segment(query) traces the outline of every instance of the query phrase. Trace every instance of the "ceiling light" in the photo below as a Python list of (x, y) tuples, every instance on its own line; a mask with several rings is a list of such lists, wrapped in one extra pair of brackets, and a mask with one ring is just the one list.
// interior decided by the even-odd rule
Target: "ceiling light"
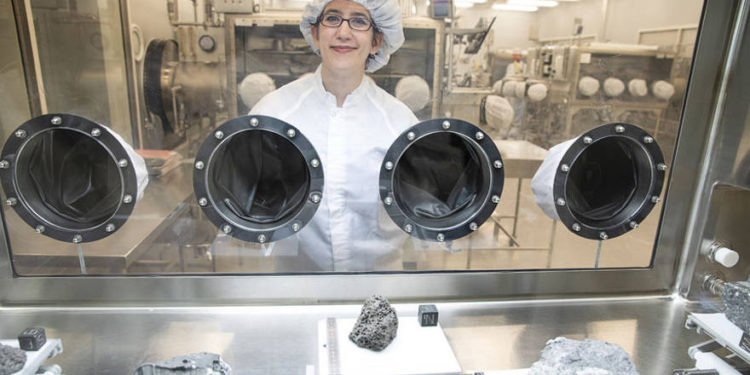
[(457, 1), (454, 3), (457, 8), (469, 8), (473, 7), (474, 3), (470, 2), (461, 2)]
[(492, 7), (493, 10), (517, 11), (526, 12), (534, 12), (538, 10), (538, 7), (534, 6), (517, 5), (503, 4), (493, 4)]
[(511, 5), (533, 6), (542, 7), (554, 7), (558, 5), (558, 1), (542, 0), (508, 0), (507, 3)]

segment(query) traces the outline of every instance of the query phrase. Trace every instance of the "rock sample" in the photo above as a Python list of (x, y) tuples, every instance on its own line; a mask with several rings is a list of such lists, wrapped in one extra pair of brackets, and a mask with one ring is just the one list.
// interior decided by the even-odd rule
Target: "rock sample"
[(371, 296), (367, 299), (355, 324), (349, 336), (350, 340), (360, 347), (369, 349), (375, 351), (381, 351), (387, 347), (393, 340), (396, 336), (398, 327), (398, 318), (396, 312), (385, 297), (381, 295), (376, 294)]
[(723, 284), (723, 288), (721, 294), (722, 302), (725, 308), (725, 314), (726, 318), (745, 332), (750, 335), (750, 282), (738, 281), (740, 282), (728, 282)]
[(541, 355), (541, 359), (532, 365), (528, 375), (547, 375), (552, 374), (565, 375), (639, 375), (629, 355), (619, 346), (608, 342), (586, 339), (582, 341), (568, 339), (563, 337), (559, 337), (548, 341)]
[(26, 360), (26, 354), (23, 350), (13, 347), (0, 344), (0, 375), (9, 375), (20, 371), (24, 367)]

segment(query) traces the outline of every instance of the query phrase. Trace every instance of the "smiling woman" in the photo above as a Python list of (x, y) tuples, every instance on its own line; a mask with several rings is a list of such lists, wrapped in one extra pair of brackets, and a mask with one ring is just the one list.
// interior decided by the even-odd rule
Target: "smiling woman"
[[(380, 164), (389, 146), (400, 133), (418, 121), (407, 106), (376, 85), (372, 79), (365, 77), (365, 71), (373, 72), (384, 66), (392, 53), (400, 47), (404, 40), (400, 8), (396, 0), (355, 1), (341, 0), (316, 0), (306, 6), (300, 28), (307, 41), (323, 62), (313, 75), (301, 78), (267, 95), (252, 109), (251, 113), (276, 117), (310, 135), (310, 142), (321, 155), (321, 164), (326, 166), (325, 177), (333, 186), (322, 195), (319, 212), (306, 227), (299, 232), (299, 253), (306, 256), (295, 259), (277, 259), (276, 266), (280, 269), (300, 269), (330, 271), (365, 271), (400, 261), (399, 251), (405, 238), (397, 227), (379, 212), (378, 185)], [(296, 264), (302, 259), (313, 264)]]
[[(331, 89), (339, 91), (336, 96), (340, 97), (341, 91), (350, 91), (351, 86), (359, 83), (357, 78), (363, 76), (369, 56), (376, 54), (381, 47), (383, 38), (381, 33), (373, 28), (373, 24), (369, 17), (369, 13), (365, 7), (358, 3), (346, 0), (334, 0), (327, 4), (317, 22), (310, 26), (313, 39), (314, 47), (319, 50), (323, 63), (323, 76), (336, 77), (336, 83), (330, 81), (329, 85), (339, 86)], [(345, 81), (351, 81), (351, 84), (344, 84)]]

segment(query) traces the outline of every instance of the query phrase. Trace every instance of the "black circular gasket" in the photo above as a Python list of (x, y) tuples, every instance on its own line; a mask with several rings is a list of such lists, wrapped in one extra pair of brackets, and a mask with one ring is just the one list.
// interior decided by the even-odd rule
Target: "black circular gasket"
[[(563, 156), (555, 172), (553, 187), (553, 194), (556, 210), (560, 219), (567, 228), (579, 236), (591, 239), (602, 240), (614, 238), (636, 228), (644, 220), (659, 201), (666, 174), (666, 166), (662, 152), (654, 138), (646, 131), (635, 125), (624, 123), (605, 124), (586, 132), (574, 141)], [(647, 157), (648, 163), (639, 167), (649, 171), (650, 175), (648, 188), (642, 187), (645, 193), (640, 197), (633, 197), (627, 206), (632, 208), (627, 216), (603, 220), (581, 220), (569, 206), (566, 194), (566, 188), (568, 181), (568, 174), (573, 168), (585, 150), (600, 141), (619, 138), (634, 146)]]
[(176, 124), (171, 103), (171, 93), (162, 91), (162, 81), (163, 71), (168, 65), (171, 62), (177, 61), (178, 47), (177, 42), (173, 40), (165, 40), (155, 39), (148, 44), (145, 55), (144, 62), (143, 82), (144, 100), (147, 110), (161, 119), (163, 130), (167, 133), (174, 133)]
[[(439, 242), (455, 240), (473, 232), (487, 220), (494, 211), (500, 199), (504, 184), (504, 167), (500, 153), (491, 137), (479, 128), (465, 121), (451, 118), (438, 118), (421, 122), (407, 129), (395, 140), (386, 153), (380, 169), (379, 181), (380, 197), (387, 213), (397, 226), (412, 236), (426, 241)], [(395, 184), (394, 179), (400, 161), (409, 147), (425, 137), (440, 133), (449, 133), (460, 136), (462, 140), (470, 144), (474, 150), (479, 151), (482, 175), (487, 177), (484, 181), (490, 185), (481, 189), (487, 193), (479, 199), (480, 205), (460, 223), (451, 223), (445, 226), (435, 225), (434, 219), (431, 224), (425, 220), (421, 220), (406, 213), (405, 208), (400, 206), (399, 201), (394, 195)]]
[[(322, 200), (324, 176), (322, 163), (314, 147), (304, 135), (295, 127), (274, 117), (259, 115), (247, 115), (228, 120), (214, 130), (202, 143), (196, 156), (193, 168), (193, 186), (196, 199), (209, 220), (222, 232), (231, 236), (245, 241), (259, 243), (269, 243), (288, 237), (302, 229), (312, 218)], [(244, 132), (268, 132), (278, 135), (291, 143), (299, 151), (306, 163), (309, 179), (308, 194), (301, 207), (296, 209), (286, 218), (269, 223), (256, 223), (239, 217), (223, 205), (217, 204), (215, 193), (211, 191), (209, 179), (215, 152), (230, 141), (233, 136)]]
[[(129, 217), (135, 207), (138, 191), (137, 179), (132, 160), (123, 146), (112, 132), (101, 125), (80, 116), (69, 114), (47, 114), (29, 120), (16, 129), (6, 142), (2, 151), (0, 163), (0, 178), (6, 197), (6, 206), (12, 202), (12, 206), (19, 216), (38, 233), (65, 242), (91, 242), (107, 237), (122, 227)], [(91, 139), (101, 146), (117, 165), (120, 160), (127, 160), (127, 164), (118, 168), (121, 190), (119, 196), (119, 205), (111, 217), (92, 227), (83, 229), (68, 228), (54, 222), (54, 218), (47, 217), (35, 211), (19, 190), (17, 172), (17, 160), (24, 151), (24, 146), (36, 136), (58, 129), (73, 131)]]

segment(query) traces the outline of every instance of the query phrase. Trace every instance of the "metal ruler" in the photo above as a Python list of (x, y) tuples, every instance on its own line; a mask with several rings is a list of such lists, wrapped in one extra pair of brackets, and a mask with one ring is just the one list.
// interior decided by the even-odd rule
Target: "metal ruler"
[(336, 319), (328, 317), (326, 322), (327, 332), (328, 360), (328, 367), (330, 375), (341, 375), (340, 366), (339, 349), (338, 344)]

